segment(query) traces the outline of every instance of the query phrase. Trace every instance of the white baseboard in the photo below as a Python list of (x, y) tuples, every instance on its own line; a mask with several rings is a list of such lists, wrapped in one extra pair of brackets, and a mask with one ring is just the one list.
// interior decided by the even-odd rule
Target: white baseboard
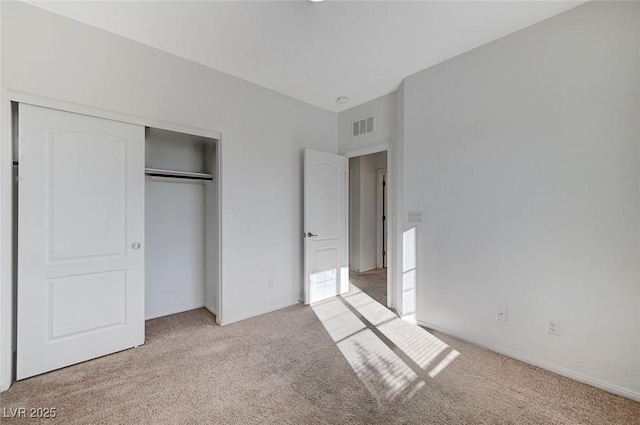
[(223, 321), (219, 322), (220, 326), (224, 326), (241, 321), (273, 312), (286, 308), (299, 304), (301, 301), (297, 300), (293, 300), (288, 302), (277, 304), (274, 306), (264, 310), (249, 312), (239, 315), (235, 316), (230, 314), (231, 318), (227, 317), (228, 313), (225, 313), (225, 317)]
[(10, 384), (9, 382), (5, 380), (6, 381), (0, 381), (0, 392), (3, 392), (9, 389), (10, 388)]
[(198, 304), (196, 305), (188, 306), (184, 306), (173, 309), (166, 310), (161, 312), (157, 312), (146, 317), (145, 316), (145, 321), (166, 316), (197, 309), (202, 308), (206, 308), (204, 304)]
[(509, 357), (541, 368), (566, 377), (592, 386), (636, 401), (640, 401), (640, 393), (602, 381), (562, 367), (507, 349), (489, 344), (465, 335), (461, 335), (447, 329), (441, 328), (432, 324), (417, 320), (419, 325), (442, 333)]

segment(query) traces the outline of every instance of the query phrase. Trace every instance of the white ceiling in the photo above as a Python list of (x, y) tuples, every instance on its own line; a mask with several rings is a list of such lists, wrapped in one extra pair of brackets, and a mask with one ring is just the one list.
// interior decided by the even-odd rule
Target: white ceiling
[[(213, 68), (331, 111), (338, 112), (394, 91), (404, 77), (579, 5), (583, 1), (408, 1), (326, 1), (322, 3), (312, 3), (305, 0), (279, 1), (180, 1), (77, 2), (35, 1), (31, 3), (77, 20)], [(343, 105), (335, 103), (338, 96), (348, 96), (349, 102)]]

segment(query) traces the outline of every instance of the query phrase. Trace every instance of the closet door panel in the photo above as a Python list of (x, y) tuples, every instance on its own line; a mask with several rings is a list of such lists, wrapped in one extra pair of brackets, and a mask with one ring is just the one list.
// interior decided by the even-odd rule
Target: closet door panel
[(17, 379), (24, 378), (142, 344), (144, 340), (144, 165), (144, 127), (56, 110), (21, 104), (19, 108), (18, 257), (18, 322)]
[(127, 141), (107, 134), (97, 134), (85, 131), (50, 133), (47, 138), (45, 152), (49, 177), (47, 192), (48, 225), (51, 230), (50, 246), (51, 260), (54, 261), (116, 255), (121, 256), (125, 253), (126, 193), (127, 188), (126, 167)]

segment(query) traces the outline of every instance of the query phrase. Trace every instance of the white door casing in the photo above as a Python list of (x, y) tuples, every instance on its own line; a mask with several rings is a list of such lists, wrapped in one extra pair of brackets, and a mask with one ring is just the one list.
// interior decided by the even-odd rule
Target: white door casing
[(347, 158), (341, 156), (306, 149), (304, 159), (304, 298), (306, 305), (347, 292), (349, 288), (348, 274), (347, 211), (348, 205), (347, 176)]
[(144, 127), (131, 124), (23, 104), (19, 104), (18, 283), (17, 353), (17, 380), (139, 345), (144, 343)]
[(388, 244), (389, 236), (388, 228), (389, 206), (388, 187), (387, 178), (387, 174), (386, 169), (383, 178), (383, 214), (384, 216), (382, 229), (383, 247), (384, 256), (383, 257), (383, 267), (387, 269), (387, 263), (389, 248)]
[(385, 168), (381, 168), (376, 171), (376, 247), (376, 267), (378, 270), (387, 266), (386, 253), (387, 249), (386, 245), (387, 237), (387, 227), (386, 220), (388, 207), (388, 203), (386, 183), (387, 169)]

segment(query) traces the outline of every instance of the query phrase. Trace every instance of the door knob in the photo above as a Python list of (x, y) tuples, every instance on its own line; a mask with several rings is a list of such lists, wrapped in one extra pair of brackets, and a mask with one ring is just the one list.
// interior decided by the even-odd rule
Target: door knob
[(308, 232), (306, 236), (310, 238), (312, 237), (316, 237), (319, 236), (310, 232)]
[(132, 247), (134, 250), (138, 250), (141, 246), (142, 245), (138, 242), (134, 242), (132, 245)]

